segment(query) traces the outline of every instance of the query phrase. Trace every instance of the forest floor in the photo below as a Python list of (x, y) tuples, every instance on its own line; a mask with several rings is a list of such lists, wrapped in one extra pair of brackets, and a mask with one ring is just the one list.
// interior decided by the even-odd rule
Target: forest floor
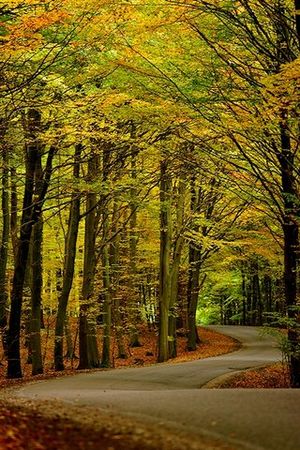
[(3, 398), (0, 402), (0, 450), (188, 450), (235, 450), (230, 444), (223, 443), (218, 439), (204, 436), (200, 439), (183, 433), (177, 433), (165, 426), (159, 427), (117, 416), (111, 413), (103, 413), (96, 409), (82, 406), (78, 407), (54, 401), (33, 402), (7, 399)]
[(256, 369), (247, 370), (242, 373), (235, 375), (231, 377), (225, 382), (218, 386), (219, 388), (232, 389), (236, 388), (245, 389), (259, 389), (290, 388), (288, 369), (286, 365), (282, 363), (278, 363), (269, 366), (263, 367)]
[[(33, 377), (30, 374), (30, 364), (26, 364), (27, 355), (25, 351), (22, 352), (22, 362), (24, 376), (22, 380), (9, 380), (5, 378), (6, 365), (3, 360), (0, 369), (0, 385), (2, 392), (0, 403), (0, 450), (87, 450), (91, 449), (112, 450), (187, 450), (232, 450), (231, 446), (205, 437), (201, 440), (177, 434), (165, 428), (160, 430), (155, 427), (135, 423), (134, 427), (130, 420), (114, 416), (110, 414), (103, 414), (91, 408), (80, 407), (80, 411), (74, 407), (55, 402), (33, 402), (11, 399), (8, 388), (16, 387), (24, 383), (60, 376), (78, 373), (75, 368), (77, 364), (77, 360), (68, 361), (66, 371), (57, 373), (53, 369), (52, 357), (53, 351), (50, 342), (48, 329), (46, 350), (44, 354), (45, 374)], [(169, 362), (174, 363), (195, 360), (225, 354), (238, 349), (240, 345), (236, 340), (211, 330), (198, 327), (201, 343), (195, 352), (186, 352), (186, 340), (183, 336), (178, 338), (178, 356)], [(156, 363), (157, 337), (154, 331), (143, 329), (141, 333), (141, 347), (131, 348), (127, 345), (127, 349), (129, 354), (126, 360), (113, 358), (114, 368), (150, 365)], [(80, 421), (76, 421), (76, 417), (80, 417)], [(43, 338), (45, 346), (45, 331)]]
[[(28, 382), (79, 373), (76, 369), (78, 365), (78, 356), (71, 359), (65, 359), (65, 370), (62, 372), (55, 372), (53, 366), (53, 354), (54, 350), (53, 341), (53, 329), (51, 325), (50, 330), (46, 329), (42, 331), (42, 340), (44, 369), (44, 373), (40, 375), (31, 376), (31, 365), (27, 363), (27, 351), (24, 344), (26, 336), (22, 336), (23, 343), (21, 352), (22, 364), (23, 378), (15, 380), (6, 380), (6, 363), (3, 356), (0, 366), (0, 389), (19, 385)], [(182, 336), (178, 336), (177, 341), (177, 357), (168, 361), (168, 363), (180, 363), (186, 361), (196, 360), (225, 354), (237, 350), (240, 346), (239, 342), (232, 338), (211, 330), (202, 327), (198, 327), (198, 331), (201, 341), (196, 350), (191, 352), (186, 350), (186, 337)], [(141, 346), (132, 348), (125, 336), (125, 343), (128, 355), (127, 359), (117, 358), (117, 345), (113, 338), (112, 353), (112, 368), (131, 367), (145, 366), (155, 364), (157, 359), (157, 335), (154, 330), (150, 330), (146, 327), (140, 328), (140, 340)], [(78, 355), (78, 343), (75, 342), (75, 355)], [(101, 340), (101, 332), (100, 330), (99, 347)]]
[[(184, 428), (179, 428), (177, 420), (175, 427), (168, 428), (170, 414), (166, 422), (162, 417), (155, 424), (150, 420), (145, 422), (143, 416), (132, 417), (122, 413), (122, 408), (113, 408), (104, 395), (104, 402), (97, 403), (91, 402), (89, 408), (85, 400), (77, 403), (76, 397), (73, 402), (57, 400), (60, 396), (54, 385), (54, 400), (46, 400), (34, 394), (29, 398), (24, 397), (14, 398), (14, 384), (12, 389), (2, 389), (0, 400), (0, 449), (7, 450), (99, 450), (234, 450), (247, 448), (242, 445), (245, 434), (249, 437), (249, 423), (257, 417), (260, 424), (259, 410), (265, 419), (267, 415), (263, 407), (265, 399), (257, 409), (261, 395), (255, 390), (224, 390), (196, 389), (189, 391), (193, 411), (195, 402), (203, 408), (195, 420), (203, 425), (196, 433), (189, 433), (184, 418)], [(182, 348), (177, 361), (190, 361), (199, 357), (213, 356), (238, 349), (239, 347), (234, 340), (224, 341), (224, 336), (215, 331), (199, 328), (202, 343), (196, 352), (189, 353), (185, 352), (185, 338), (180, 338)], [(131, 366), (151, 365), (155, 360), (156, 335), (151, 332), (148, 338), (143, 339), (143, 347), (131, 349), (131, 362), (125, 361)], [(240, 417), (240, 409), (242, 404), (248, 404), (250, 412), (244, 411), (241, 426), (240, 435), (235, 441), (237, 417)], [(224, 425), (223, 409), (225, 405), (236, 408), (234, 412), (225, 411), (225, 418), (233, 416), (233, 426)], [(186, 401), (179, 400), (175, 400), (181, 418), (181, 408), (190, 416)], [(158, 368), (167, 369), (163, 364), (143, 369), (139, 369), (134, 373), (147, 371)], [(72, 391), (70, 383), (77, 380), (73, 376), (70, 380), (62, 379), (61, 383), (66, 383), (67, 389)], [(225, 361), (236, 358), (240, 353), (224, 356)], [(115, 367), (121, 367), (125, 362), (115, 359)], [(172, 398), (174, 391), (163, 391), (168, 398)], [(264, 390), (263, 394), (271, 394), (271, 404), (274, 400), (272, 391)], [(26, 381), (38, 380), (38, 377), (25, 376)], [(259, 369), (260, 374), (265, 377), (267, 369)], [(244, 395), (254, 393), (254, 401)], [(284, 448), (277, 443), (269, 448)], [(44, 383), (34, 383), (32, 388), (44, 385)], [(244, 372), (251, 377), (251, 372), (256, 374), (258, 370)], [(52, 373), (46, 371), (46, 378), (51, 378)], [(105, 374), (99, 371), (91, 377)], [(125, 371), (114, 371), (114, 375), (118, 375)], [(71, 369), (66, 374), (79, 372)], [(31, 389), (31, 385), (22, 387), (22, 389)], [(211, 360), (213, 366), (219, 358)], [(51, 367), (51, 362), (47, 361), (46, 367)], [(175, 365), (167, 367), (171, 369), (177, 369)], [(125, 411), (131, 411), (126, 403)], [(201, 363), (210, 363), (208, 358)], [(160, 408), (162, 399), (158, 395)], [(145, 390), (144, 394), (145, 398), (149, 392)], [(236, 385), (237, 389), (246, 386)], [(278, 405), (283, 402), (280, 396)], [(256, 380), (254, 387), (259, 387)], [(253, 438), (257, 444), (256, 434)], [(287, 390), (287, 398), (291, 390)], [(154, 354), (150, 356), (151, 348)], [(279, 394), (283, 391), (277, 390)], [(48, 396), (48, 386), (46, 390)]]

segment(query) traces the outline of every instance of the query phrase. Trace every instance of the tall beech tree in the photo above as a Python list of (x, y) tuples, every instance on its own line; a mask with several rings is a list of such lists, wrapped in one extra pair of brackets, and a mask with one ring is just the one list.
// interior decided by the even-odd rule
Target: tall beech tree
[(171, 192), (172, 186), (170, 170), (167, 157), (163, 155), (160, 165), (160, 256), (159, 297), (159, 329), (158, 362), (163, 362), (169, 359), (169, 349), (168, 345), (169, 335), (169, 319), (170, 297), (171, 290), (170, 267), (171, 244), (172, 232), (171, 201)]
[(110, 255), (109, 234), (110, 229), (109, 212), (110, 199), (108, 196), (107, 187), (108, 179), (111, 168), (111, 151), (112, 149), (110, 145), (104, 144), (103, 148), (102, 169), (102, 179), (104, 192), (102, 196), (102, 200), (101, 204), (102, 210), (102, 227), (103, 231), (102, 236), (102, 259), (103, 281), (103, 295), (104, 299), (103, 306), (103, 334), (102, 357), (102, 367), (111, 367), (111, 337), (112, 315), (112, 299), (111, 295), (112, 293)]
[(41, 115), (39, 111), (35, 109), (29, 109), (25, 120), (26, 132), (26, 143), (24, 148), (25, 164), (26, 169), (23, 205), (17, 256), (16, 257), (11, 296), (11, 308), (9, 318), (9, 324), (7, 337), (8, 343), (7, 358), (8, 356), (8, 365), (7, 374), (8, 378), (17, 378), (22, 377), (21, 361), (20, 356), (20, 332), (23, 290), (27, 262), (28, 262), (29, 245), (33, 226), (37, 223), (40, 217), (47, 192), (52, 172), (52, 162), (56, 150), (53, 146), (49, 149), (47, 161), (43, 172), (42, 185), (39, 194), (36, 198), (33, 197), (35, 185), (35, 181), (36, 165), (39, 157), (40, 147), (40, 143), (37, 134), (41, 127)]
[(173, 252), (172, 258), (171, 273), (170, 272), (171, 281), (169, 310), (168, 331), (168, 347), (169, 357), (172, 358), (177, 357), (176, 333), (178, 298), (178, 294), (179, 272), (182, 254), (185, 241), (184, 232), (184, 212), (186, 188), (183, 178), (180, 178), (178, 182), (176, 208), (176, 219), (174, 227)]
[[(43, 216), (41, 211), (38, 218), (32, 227), (30, 256), (27, 264), (30, 264), (30, 268), (31, 274), (30, 278), (31, 300), (30, 331), (30, 347), (32, 366), (32, 375), (35, 375), (43, 373), (43, 368), (41, 342), (41, 318), (42, 310), (41, 306), (42, 298), (43, 274), (42, 255), (43, 231)], [(40, 197), (43, 186), (42, 153), (43, 147), (39, 146), (36, 158), (34, 178), (34, 186), (35, 184), (34, 195), (37, 199)]]
[(112, 313), (112, 321), (115, 333), (116, 341), (117, 341), (118, 353), (117, 357), (123, 359), (128, 358), (124, 337), (123, 326), (124, 328), (122, 310), (124, 309), (121, 304), (122, 296), (120, 290), (121, 290), (120, 281), (121, 270), (120, 251), (121, 235), (120, 228), (121, 224), (120, 209), (120, 203), (118, 197), (118, 193), (116, 193), (114, 199), (111, 230), (112, 234), (112, 238), (110, 244), (109, 254), (110, 258), (110, 269), (111, 291)]
[[(189, 245), (189, 267), (188, 290), (188, 338), (187, 347), (190, 352), (196, 349), (197, 343), (199, 343), (199, 338), (196, 326), (195, 320), (197, 308), (200, 286), (201, 253), (201, 249), (199, 244), (192, 241)], [(195, 177), (192, 177), (190, 184), (190, 191), (191, 197), (190, 206), (192, 214), (196, 214), (200, 206), (200, 191), (197, 196), (195, 182)], [(199, 231), (199, 225), (194, 225), (194, 231)]]
[[(96, 336), (96, 321), (95, 312), (92, 311), (93, 306), (94, 282), (96, 266), (96, 253), (95, 248), (97, 224), (97, 194), (92, 186), (86, 194), (86, 209), (85, 224), (84, 247), (84, 261), (82, 287), (82, 291), (80, 305), (79, 330), (79, 369), (86, 369), (100, 367), (100, 359)], [(88, 162), (87, 181), (92, 184), (94, 182), (99, 170), (99, 156), (92, 151), (88, 158)]]
[[(68, 228), (65, 243), (65, 250), (63, 276), (61, 293), (58, 302), (58, 307), (55, 330), (55, 341), (54, 356), (55, 368), (57, 371), (65, 369), (63, 360), (64, 356), (63, 351), (63, 344), (64, 328), (66, 319), (66, 315), (69, 297), (73, 281), (76, 255), (76, 248), (80, 218), (80, 191), (76, 187), (72, 193), (69, 214)], [(77, 144), (75, 148), (73, 172), (74, 182), (78, 181), (80, 174), (80, 161), (82, 150), (82, 144)]]
[(7, 309), (7, 272), (8, 250), (10, 226), (10, 219), (9, 215), (10, 211), (9, 206), (9, 151), (8, 144), (5, 137), (7, 126), (4, 119), (0, 119), (0, 138), (2, 143), (1, 147), (2, 165), (2, 201), (1, 205), (2, 217), (2, 236), (0, 250), (0, 327), (4, 352), (7, 351), (6, 341)]
[(130, 269), (130, 277), (129, 282), (131, 293), (130, 310), (131, 308), (131, 322), (130, 326), (132, 330), (130, 346), (134, 347), (138, 347), (141, 345), (139, 339), (138, 324), (140, 320), (140, 313), (137, 300), (136, 285), (137, 267), (136, 269), (137, 257), (137, 243), (138, 239), (137, 228), (137, 191), (134, 183), (136, 182), (137, 174), (137, 161), (138, 151), (134, 146), (131, 150), (130, 161), (131, 165), (130, 169), (133, 184), (130, 190), (130, 211), (129, 234), (129, 247)]

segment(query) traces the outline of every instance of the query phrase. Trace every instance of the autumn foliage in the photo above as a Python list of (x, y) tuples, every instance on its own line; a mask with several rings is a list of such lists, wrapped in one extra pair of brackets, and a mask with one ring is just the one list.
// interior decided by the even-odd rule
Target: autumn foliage
[[(25, 339), (33, 376), (47, 371), (51, 359), (57, 372), (71, 366), (68, 357), (75, 348), (72, 364), (82, 369), (105, 367), (134, 364), (134, 360), (163, 362), (180, 355), (184, 347), (196, 353), (199, 342), (197, 326), (200, 322), (260, 326), (264, 324), (286, 327), (289, 344), (288, 356), (292, 386), (300, 387), (298, 284), (299, 248), (299, 60), (300, 25), (294, 2), (287, 0), (266, 2), (258, 0), (173, 2), (153, 0), (145, 3), (99, 0), (45, 0), (9, 0), (0, 6), (0, 44), (1, 56), (0, 95), (1, 216), (0, 271), (0, 325), (8, 378), (22, 378), (24, 366)], [(47, 336), (42, 328), (42, 317), (54, 320)], [(137, 352), (142, 341), (149, 342), (149, 357)], [(158, 334), (156, 347), (147, 332), (150, 328)], [(184, 346), (181, 339), (182, 329), (186, 340)]]

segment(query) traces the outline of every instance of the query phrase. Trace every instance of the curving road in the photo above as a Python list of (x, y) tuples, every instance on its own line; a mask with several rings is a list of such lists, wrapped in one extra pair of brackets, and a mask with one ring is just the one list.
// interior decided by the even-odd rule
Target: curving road
[(25, 398), (56, 399), (116, 412), (150, 422), (164, 424), (194, 435), (218, 437), (232, 444), (233, 448), (242, 449), (300, 450), (300, 391), (285, 389), (260, 390), (226, 389), (219, 390), (199, 389), (212, 379), (228, 373), (278, 361), (281, 357), (280, 353), (272, 339), (267, 336), (261, 336), (258, 328), (248, 327), (212, 327), (237, 339), (242, 343), (242, 348), (235, 352), (217, 357), (177, 364), (162, 364), (148, 367), (108, 370), (39, 382), (20, 388), (14, 395)]

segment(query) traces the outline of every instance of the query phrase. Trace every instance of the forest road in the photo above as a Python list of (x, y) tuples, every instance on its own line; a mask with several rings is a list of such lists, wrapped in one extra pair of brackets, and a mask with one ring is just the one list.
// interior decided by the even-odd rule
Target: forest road
[(238, 339), (242, 344), (241, 350), (217, 357), (177, 364), (168, 363), (146, 367), (99, 371), (29, 384), (13, 392), (19, 397), (34, 399), (56, 399), (80, 405), (91, 406), (130, 417), (171, 428), (196, 436), (210, 436), (230, 443), (234, 449), (300, 450), (300, 390), (290, 389), (199, 389), (209, 381), (224, 374), (281, 360), (281, 354), (270, 336), (261, 336), (259, 328), (232, 326), (212, 327), (218, 331)]

